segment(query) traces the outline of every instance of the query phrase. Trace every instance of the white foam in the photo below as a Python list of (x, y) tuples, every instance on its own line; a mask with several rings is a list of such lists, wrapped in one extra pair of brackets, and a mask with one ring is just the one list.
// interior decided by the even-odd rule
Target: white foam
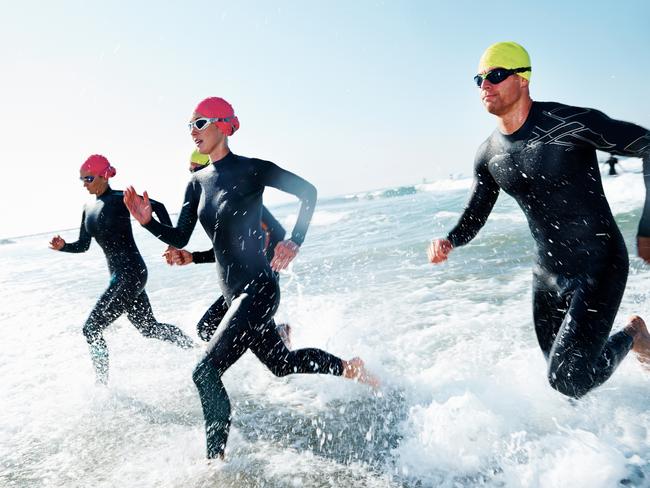
[[(550, 388), (531, 319), (531, 242), (520, 209), (509, 199), (500, 199), (485, 227), (472, 243), (454, 251), (443, 266), (428, 265), (425, 250), (430, 239), (453, 224), (462, 209), (462, 191), (449, 188), (433, 198), (430, 190), (403, 198), (345, 202), (318, 213), (290, 273), (282, 273), (282, 302), (276, 318), (292, 323), (294, 347), (320, 347), (346, 359), (359, 354), (384, 383), (380, 392), (338, 377), (303, 375), (276, 378), (249, 352), (224, 374), (224, 382), (233, 404), (233, 427), (226, 464), (204, 462), (203, 412), (190, 375), (203, 349), (188, 351), (141, 337), (125, 318), (118, 319), (105, 333), (111, 354), (111, 385), (108, 390), (96, 389), (81, 326), (108, 280), (104, 258), (95, 243), (85, 255), (57, 253), (46, 249), (49, 236), (24, 239), (3, 246), (0, 256), (0, 319), (0, 460), (0, 484), (63, 486), (99, 485), (176, 487), (225, 485), (240, 488), (257, 484), (272, 486), (485, 486), (490, 487), (615, 486), (625, 477), (635, 487), (650, 479), (650, 425), (648, 376), (631, 356), (605, 385), (574, 405)], [(136, 225), (134, 232), (149, 268), (148, 291), (156, 317), (194, 335), (195, 323), (218, 295), (214, 265), (167, 268), (159, 257), (165, 246)], [(650, 272), (634, 257), (616, 328), (620, 328), (630, 313), (648, 315)], [(643, 179), (636, 173), (603, 180), (616, 212), (639, 211)], [(199, 233), (192, 241), (193, 250), (210, 244)], [(75, 240), (77, 230), (64, 233), (65, 240)]]
[(454, 178), (439, 180), (429, 183), (424, 183), (416, 185), (416, 189), (419, 191), (428, 192), (443, 192), (464, 190), (468, 190), (471, 186), (473, 181), (472, 178), (459, 176)]

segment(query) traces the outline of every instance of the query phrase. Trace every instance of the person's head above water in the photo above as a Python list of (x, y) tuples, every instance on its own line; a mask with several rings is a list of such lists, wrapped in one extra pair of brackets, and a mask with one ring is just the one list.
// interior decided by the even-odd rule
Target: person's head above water
[(116, 175), (116, 170), (109, 162), (106, 157), (96, 154), (87, 158), (80, 168), (80, 179), (89, 193), (99, 195), (103, 193), (108, 186), (108, 179)]
[(240, 124), (232, 106), (228, 102), (221, 98), (215, 97), (210, 97), (201, 101), (196, 107), (189, 125), (192, 137), (200, 153), (214, 155), (212, 160), (216, 161), (228, 153), (227, 137), (233, 135), (235, 131), (239, 129)]
[(210, 163), (210, 159), (208, 155), (201, 154), (198, 149), (193, 151), (190, 157), (190, 171), (193, 172), (205, 168)]
[(530, 102), (529, 83), (532, 69), (529, 54), (522, 46), (513, 41), (495, 43), (486, 49), (480, 59), (478, 67), (478, 74), (474, 77), (474, 81), (481, 90), (481, 99), (488, 112), (498, 116), (505, 115), (519, 104)]

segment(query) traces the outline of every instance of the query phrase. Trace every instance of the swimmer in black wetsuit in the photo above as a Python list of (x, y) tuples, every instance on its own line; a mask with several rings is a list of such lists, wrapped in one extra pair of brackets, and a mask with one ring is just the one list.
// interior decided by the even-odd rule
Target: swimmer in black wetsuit
[(606, 162), (607, 165), (608, 163), (609, 168), (608, 175), (611, 176), (617, 176), (617, 172), (615, 167), (618, 162), (618, 159), (614, 156), (612, 154)]
[[(96, 195), (96, 203), (87, 206), (83, 212), (79, 238), (76, 242), (67, 244), (60, 236), (55, 236), (50, 243), (50, 248), (64, 252), (79, 253), (87, 251), (93, 236), (106, 256), (111, 277), (109, 286), (99, 299), (83, 327), (83, 331), (90, 348), (91, 357), (98, 381), (103, 384), (108, 383), (108, 349), (102, 334), (104, 329), (124, 313), (143, 336), (165, 340), (184, 348), (193, 347), (193, 341), (175, 326), (157, 322), (154, 317), (148, 297), (144, 289), (147, 279), (147, 269), (134, 240), (128, 211), (124, 205), (122, 191), (111, 190), (107, 179), (115, 175), (115, 170), (104, 156), (92, 155), (80, 168), (80, 177), (89, 193)], [(151, 200), (153, 209), (161, 220), (170, 223), (169, 215), (162, 204)]]
[(475, 161), (474, 182), (469, 201), (459, 221), (446, 238), (433, 241), (429, 248), (429, 259), (434, 263), (445, 261), (451, 250), (472, 240), (486, 221), (501, 189), (514, 197), (526, 216), (537, 250), (537, 257), (533, 275), (533, 313), (538, 342), (548, 363), (548, 379), (552, 387), (566, 395), (577, 398), (606, 381), (630, 349), (634, 349), (642, 362), (650, 362), (650, 336), (642, 319), (634, 315), (624, 330), (609, 336), (625, 288), (628, 271), (628, 254), (622, 237), (604, 195), (596, 153), (596, 149), (616, 154), (643, 158), (646, 192), (646, 200), (638, 232), (639, 254), (646, 262), (650, 262), (650, 255), (644, 247), (650, 237), (650, 132), (642, 127), (611, 119), (599, 111), (549, 102), (532, 102), (529, 93), (530, 60), (525, 50), (517, 44), (508, 42), (491, 46), (482, 56), (476, 81), (481, 90), (481, 98), (488, 111), (498, 117), (498, 128), (480, 147)]
[[(197, 334), (205, 342), (209, 341), (228, 310), (228, 304), (222, 294), (205, 313), (197, 324)], [(266, 207), (262, 205), (262, 217), (261, 226), (265, 236), (264, 250), (267, 260), (271, 263), (276, 245), (285, 239), (286, 231)], [(213, 248), (205, 251), (190, 252), (186, 250), (169, 246), (164, 254), (167, 264), (182, 266), (192, 263), (199, 264), (216, 262)], [(197, 149), (191, 154), (189, 170), (193, 173), (207, 167), (210, 163), (209, 156), (201, 154)], [(286, 323), (276, 324), (276, 329), (287, 347), (291, 349), (290, 326)], [(279, 278), (278, 272), (274, 275)]]
[[(208, 458), (223, 457), (230, 424), (230, 403), (221, 378), (224, 372), (249, 349), (278, 377), (294, 373), (322, 373), (340, 375), (372, 383), (377, 381), (367, 374), (360, 359), (345, 361), (319, 349), (288, 351), (271, 322), (279, 303), (280, 289), (272, 271), (284, 270), (296, 255), (303, 240), (316, 203), (316, 190), (310, 183), (268, 161), (237, 156), (229, 151), (227, 138), (240, 126), (231, 106), (221, 98), (208, 98), (198, 105), (190, 123), (191, 134), (200, 152), (209, 155), (213, 164), (192, 176), (186, 190), (184, 203), (175, 228), (152, 220), (150, 202), (137, 196), (133, 187), (125, 190), (125, 202), (134, 217), (151, 232), (165, 242), (178, 248), (186, 246), (198, 219), (213, 243), (221, 289), (230, 307), (210, 342), (206, 355), (195, 368), (193, 378), (200, 395), (205, 419)], [(301, 200), (300, 212), (290, 239), (278, 243), (270, 266), (263, 249), (264, 234), (260, 226), (263, 190), (268, 185), (295, 195)]]

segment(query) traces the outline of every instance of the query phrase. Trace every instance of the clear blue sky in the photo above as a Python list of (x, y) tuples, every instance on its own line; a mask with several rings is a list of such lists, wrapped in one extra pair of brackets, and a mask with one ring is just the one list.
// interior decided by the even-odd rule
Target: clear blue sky
[(494, 128), (494, 120), (482, 109), (472, 79), (482, 50), (495, 41), (516, 40), (530, 51), (533, 67), (532, 98), (600, 108), (611, 116), (650, 127), (650, 103), (647, 93), (650, 76), (650, 2), (638, 0), (616, 2), (568, 1), (509, 2), (431, 1), (413, 2), (343, 1), (205, 2), (90, 2), (69, 0), (54, 2), (3, 2), (0, 36), (1, 175), (2, 237), (78, 225), (86, 195), (77, 178), (79, 166), (90, 153), (104, 153), (119, 170), (112, 186), (119, 189), (131, 183), (166, 203), (172, 212), (178, 209), (187, 177), (186, 162), (193, 146), (185, 125), (197, 101), (207, 96), (221, 96), (232, 102), (243, 126), (230, 142), (234, 152), (271, 160), (313, 181), (323, 197), (440, 178), (456, 173), (470, 174), (475, 148)]

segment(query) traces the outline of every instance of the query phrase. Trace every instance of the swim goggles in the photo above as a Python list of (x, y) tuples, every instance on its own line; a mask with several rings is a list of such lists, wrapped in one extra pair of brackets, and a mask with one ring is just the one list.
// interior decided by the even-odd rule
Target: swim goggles
[(94, 181), (95, 177), (96, 176), (90, 175), (82, 177), (78, 178), (83, 182), (86, 183), (91, 183)]
[(219, 118), (210, 118), (202, 117), (188, 123), (188, 127), (191, 132), (194, 128), (200, 131), (204, 130), (209, 124), (216, 122), (229, 122), (233, 117)]
[(531, 67), (522, 67), (518, 68), (511, 69), (503, 68), (496, 68), (491, 70), (484, 74), (478, 74), (473, 78), (478, 87), (480, 88), (484, 80), (488, 80), (492, 84), (498, 84), (502, 82), (510, 76), (517, 73), (521, 73), (531, 71)]

